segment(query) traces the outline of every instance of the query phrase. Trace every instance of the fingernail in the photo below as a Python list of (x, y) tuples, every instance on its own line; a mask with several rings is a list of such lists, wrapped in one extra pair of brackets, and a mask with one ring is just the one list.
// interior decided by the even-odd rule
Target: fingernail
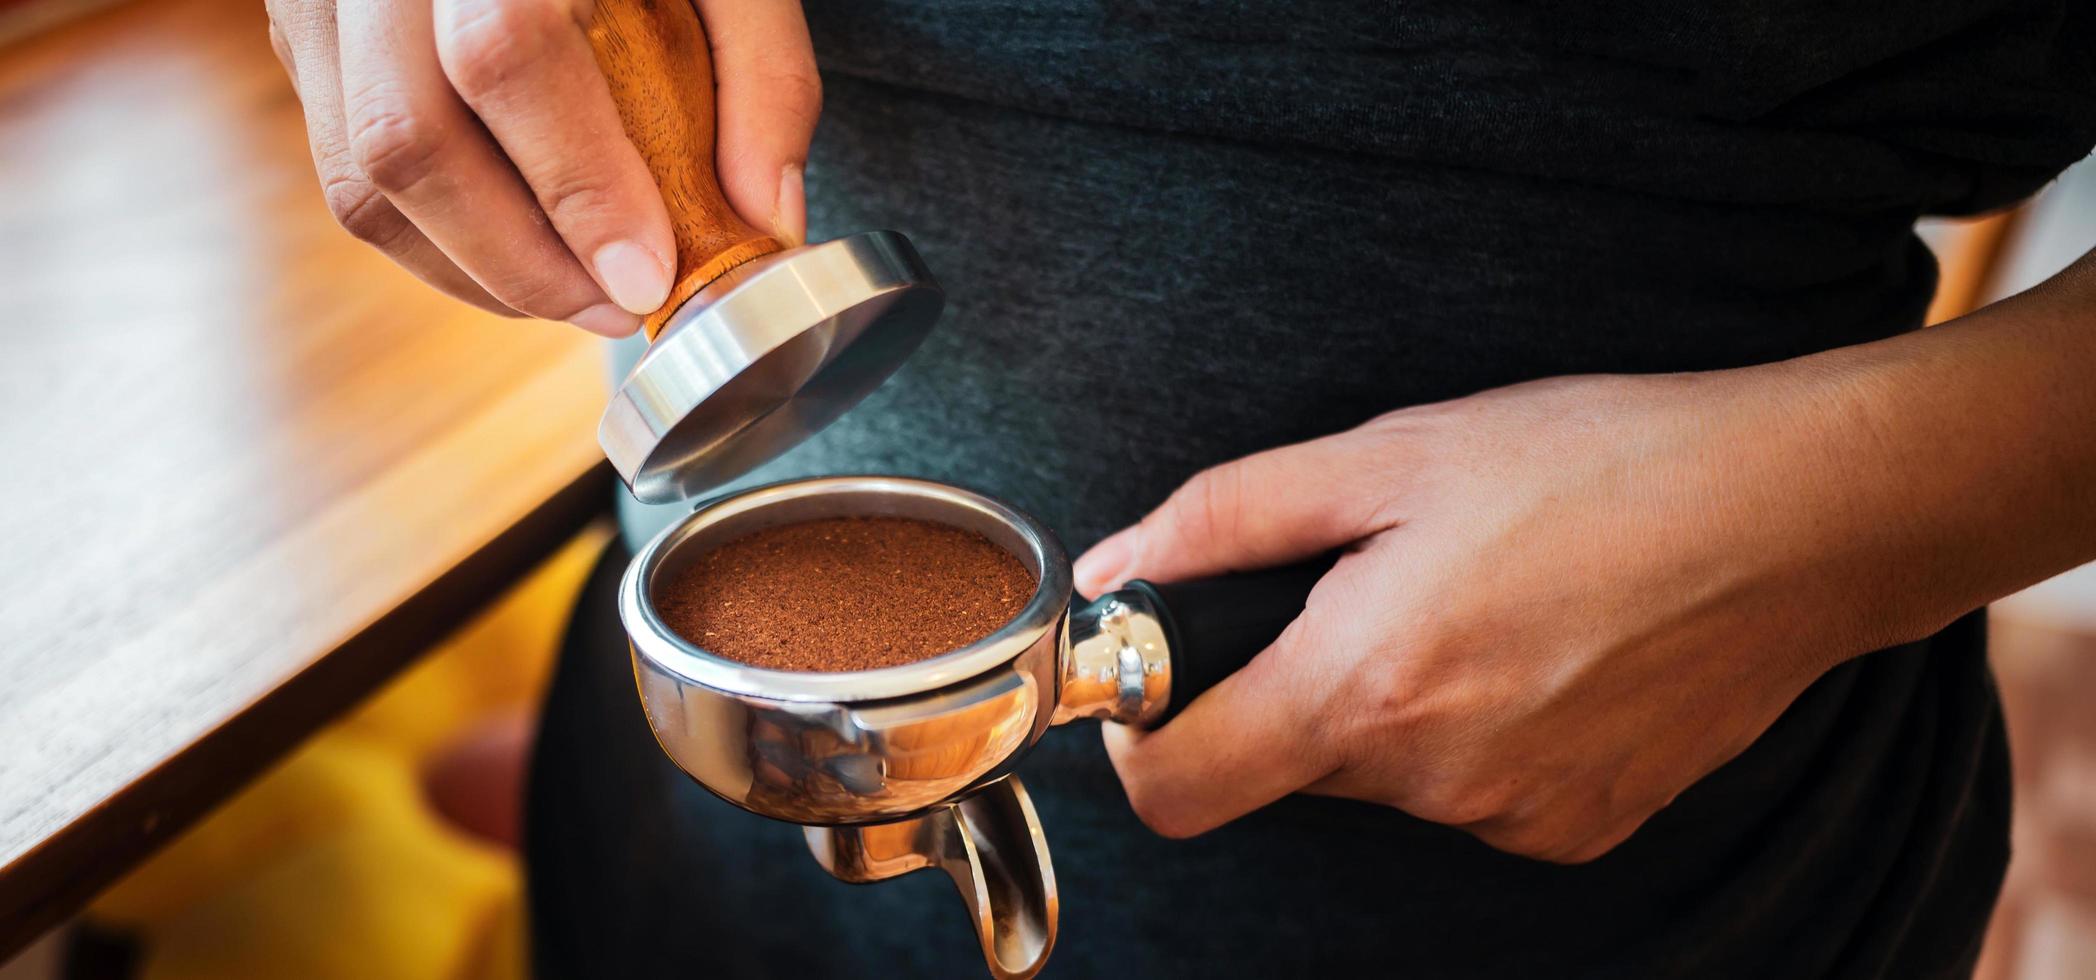
[(1130, 527), (1110, 536), (1092, 547), (1075, 562), (1072, 573), (1075, 584), (1082, 595), (1095, 598), (1124, 581), (1126, 570), (1132, 559), (1136, 528)]
[(647, 314), (659, 308), (667, 297), (670, 287), (670, 274), (663, 262), (647, 249), (632, 241), (619, 241), (604, 246), (597, 251), (593, 259), (599, 279), (611, 298), (618, 306), (636, 314)]
[(806, 215), (803, 171), (801, 165), (789, 164), (782, 170), (778, 193), (771, 216), (772, 235), (788, 248), (800, 244), (805, 238)]
[(569, 318), (567, 322), (584, 330), (612, 338), (621, 338), (631, 334), (640, 326), (641, 318), (613, 303), (602, 303), (587, 308)]

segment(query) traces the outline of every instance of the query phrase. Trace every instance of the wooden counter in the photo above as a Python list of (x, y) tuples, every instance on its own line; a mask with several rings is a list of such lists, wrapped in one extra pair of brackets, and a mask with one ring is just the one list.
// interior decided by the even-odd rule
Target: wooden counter
[(270, 51), (258, 0), (152, 0), (107, 9), (0, 49), (0, 960), (77, 909), (98, 890), (444, 635), (608, 506), (613, 488), (592, 433), (606, 395), (600, 345), (568, 327), (498, 319), (440, 297), (337, 229), (325, 212), (306, 151), (299, 108)]

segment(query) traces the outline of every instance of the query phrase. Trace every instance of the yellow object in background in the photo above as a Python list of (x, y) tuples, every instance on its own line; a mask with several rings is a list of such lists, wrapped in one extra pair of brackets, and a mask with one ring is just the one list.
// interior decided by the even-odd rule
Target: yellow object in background
[(467, 627), (342, 720), (328, 728), (97, 899), (86, 915), (92, 921), (142, 939), (140, 980), (336, 980), (517, 980), (527, 975), (521, 866), (514, 854), (448, 825), (426, 802), (420, 775), (426, 762), (483, 718), (537, 709), (574, 599), (610, 532), (598, 527), (579, 537)]

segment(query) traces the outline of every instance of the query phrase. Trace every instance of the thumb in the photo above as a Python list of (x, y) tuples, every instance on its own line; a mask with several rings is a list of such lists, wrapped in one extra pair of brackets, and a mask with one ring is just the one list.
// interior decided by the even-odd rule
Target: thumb
[(1094, 597), (1134, 578), (1176, 581), (1282, 564), (1327, 551), (1381, 530), (1381, 494), (1371, 485), (1375, 474), (1366, 466), (1371, 449), (1357, 430), (1266, 451), (1199, 472), (1138, 523), (1109, 536), (1083, 554), (1072, 567), (1078, 592)]
[(821, 108), (821, 84), (806, 23), (798, 0), (698, 0), (697, 5), (709, 38), (714, 64), (718, 126), (717, 170), (728, 201), (745, 220), (791, 247), (805, 239), (805, 200), (801, 175)]

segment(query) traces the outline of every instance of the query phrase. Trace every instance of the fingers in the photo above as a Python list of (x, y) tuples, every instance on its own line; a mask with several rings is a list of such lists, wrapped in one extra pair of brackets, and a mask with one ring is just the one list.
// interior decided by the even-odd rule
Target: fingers
[(536, 202), (573, 255), (580, 257), (604, 294), (630, 313), (649, 314), (666, 301), (674, 271), (675, 242), (661, 193), (626, 134), (586, 35), (592, 5), (586, 0), (437, 0), (434, 14), (438, 61), (453, 87), (483, 123), (530, 188)]
[(1166, 837), (1184, 837), (1203, 833), (1330, 776), (1343, 762), (1341, 738), (1335, 737), (1327, 709), (1346, 682), (1350, 650), (1367, 640), (1351, 636), (1359, 623), (1343, 613), (1360, 586), (1361, 564), (1349, 555), (1311, 591), (1304, 612), (1271, 645), (1242, 668), (1196, 698), (1165, 726), (1147, 733), (1116, 725), (1103, 726), (1107, 749), (1135, 811), (1145, 824)]
[(328, 207), (337, 220), (350, 234), (375, 246), (424, 281), (449, 294), (492, 312), (515, 315), (455, 266), (372, 185), (350, 155), (344, 119), (337, 28), (332, 3), (286, 2), (270, 4), (272, 43), (290, 74), (304, 107), (310, 147)]
[(1260, 453), (1200, 472), (1139, 523), (1108, 537), (1079, 558), (1073, 569), (1079, 593), (1096, 596), (1134, 577), (1173, 581), (1281, 564), (1329, 550), (1378, 532), (1383, 494), (1367, 484), (1374, 474), (1362, 462), (1371, 436), (1357, 430)]
[[(638, 327), (640, 318), (612, 303), (546, 222), (529, 188), (451, 87), (439, 64), (430, 7), (415, 3), (351, 3), (337, 9), (344, 107), (350, 157), (368, 181), (443, 254), (501, 303), (532, 316), (564, 320), (606, 336), (624, 336)], [(514, 60), (519, 50), (483, 36), (487, 59), (523, 73), (531, 66)]]
[(797, 244), (805, 238), (805, 200), (801, 174), (821, 108), (821, 88), (808, 31), (798, 0), (697, 0), (710, 43), (716, 76), (719, 149), (717, 167), (725, 196), (743, 218), (788, 245)]
[[(314, 155), (331, 210), (346, 228), (437, 287), (488, 309), (561, 319), (609, 336), (624, 336), (665, 300), (673, 279), (675, 246), (661, 195), (624, 131), (587, 39), (590, 0), (445, 0), (334, 5), (323, 0), (273, 0), (271, 41), (307, 108)], [(800, 175), (820, 106), (820, 86), (801, 9), (790, 0), (701, 0), (717, 76), (720, 147), (718, 169), (727, 198), (750, 223), (791, 244), (805, 237), (805, 208)]]
[(1147, 733), (1122, 725), (1104, 724), (1101, 731), (1110, 757), (1139, 819), (1160, 835), (1179, 838), (1203, 833), (1274, 801), (1328, 774), (1339, 764), (1327, 741), (1318, 735), (1318, 709), (1329, 681), (1317, 667), (1316, 648), (1323, 642), (1315, 619), (1307, 613), (1248, 665), (1204, 693), (1165, 726)]

